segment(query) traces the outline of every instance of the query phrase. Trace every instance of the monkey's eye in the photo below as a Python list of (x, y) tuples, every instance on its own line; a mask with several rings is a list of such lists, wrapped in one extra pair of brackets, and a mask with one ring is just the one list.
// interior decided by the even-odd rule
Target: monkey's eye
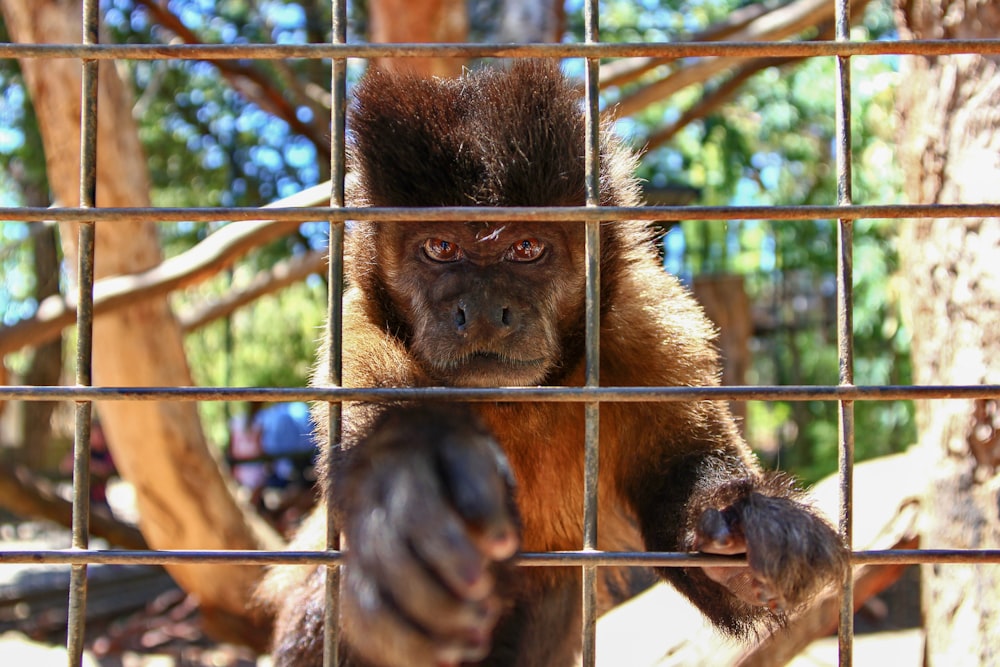
[(506, 254), (506, 259), (518, 262), (530, 262), (538, 259), (543, 253), (545, 249), (544, 243), (534, 238), (527, 238), (518, 241), (510, 246)]
[(462, 256), (462, 250), (458, 245), (446, 240), (436, 238), (426, 239), (423, 245), (423, 249), (426, 255), (432, 260), (438, 262), (453, 262), (459, 260)]

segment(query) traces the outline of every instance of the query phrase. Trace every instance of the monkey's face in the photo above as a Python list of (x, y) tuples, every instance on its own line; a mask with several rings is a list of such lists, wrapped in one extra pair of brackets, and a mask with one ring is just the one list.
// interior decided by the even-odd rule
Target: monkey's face
[(385, 286), (396, 313), (409, 330), (408, 346), (431, 378), (446, 386), (521, 386), (541, 384), (563, 358), (562, 343), (568, 332), (579, 326), (583, 311), (583, 226), (517, 223), (505, 224), (455, 223), (400, 224), (384, 223), (375, 237)]

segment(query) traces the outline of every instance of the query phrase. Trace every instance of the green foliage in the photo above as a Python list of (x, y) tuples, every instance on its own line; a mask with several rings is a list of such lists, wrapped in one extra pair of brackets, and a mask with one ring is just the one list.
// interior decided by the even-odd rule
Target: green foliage
[[(204, 386), (299, 387), (307, 384), (317, 342), (320, 338), (326, 303), (324, 283), (317, 278), (293, 285), (277, 294), (261, 298), (235, 312), (232, 317), (218, 320), (186, 337), (185, 346), (196, 384)], [(174, 304), (180, 313), (190, 306), (219, 296), (250, 279), (253, 273), (246, 267), (241, 267), (233, 274), (227, 274), (198, 287), (197, 294), (178, 294)], [(207, 402), (199, 405), (212, 440), (219, 444), (226, 441), (225, 425), (229, 416), (242, 410), (223, 403)]]
[[(316, 148), (306, 138), (292, 134), (287, 124), (277, 119), (232, 88), (215, 64), (196, 61), (126, 61), (123, 66), (134, 88), (142, 142), (148, 158), (153, 185), (154, 206), (251, 206), (264, 204), (319, 182), (321, 174)], [(234, 0), (214, 2), (179, 0), (167, 5), (202, 41), (226, 43), (305, 40), (305, 16), (298, 12), (289, 29), (276, 24), (269, 32), (269, 21), (251, 3)], [(103, 23), (117, 43), (153, 43), (170, 41), (173, 36), (130, 0), (111, 0)], [(273, 82), (280, 81), (270, 61), (253, 62)], [(309, 118), (312, 110), (304, 106), (296, 111)]]
[[(646, 154), (640, 175), (653, 185), (682, 184), (697, 189), (701, 205), (829, 205), (837, 203), (834, 108), (835, 75), (833, 58), (811, 58), (792, 65), (766, 68), (751, 78), (730, 101), (709, 115), (684, 127), (670, 143)], [(759, 326), (753, 344), (750, 384), (830, 385), (839, 383), (835, 316), (836, 220), (777, 221), (777, 220), (730, 221), (683, 221), (678, 232), (667, 234), (667, 266), (687, 277), (710, 273), (743, 273)], [(899, 294), (893, 280), (898, 263), (893, 222), (864, 220), (855, 223), (854, 308), (855, 382), (859, 384), (910, 383), (909, 338), (899, 314)], [(892, 161), (895, 123), (893, 91), (896, 75), (894, 58), (852, 58), (852, 101), (853, 199), (855, 203), (898, 203), (900, 176)], [(836, 469), (837, 405), (828, 402), (752, 403), (748, 407), (748, 436), (757, 448), (812, 481)], [(604, 41), (679, 40), (705, 28), (740, 4), (725, 0), (691, 3), (675, 0), (632, 2), (602, 2), (601, 36)], [(915, 440), (911, 403), (856, 403), (856, 455), (860, 459), (903, 449)], [(620, 124), (640, 147), (649, 135), (677, 118), (720, 83), (713, 80), (689, 87)], [(861, 26), (854, 28), (854, 39), (878, 38), (892, 29), (890, 3), (872, 1)], [(570, 21), (571, 30), (582, 39), (582, 23)]]
[[(608, 42), (662, 42), (680, 39), (723, 19), (734, 9), (747, 3), (740, 0), (604, 0), (599, 6), (601, 40)], [(568, 39), (582, 42), (584, 33), (583, 0), (568, 0), (565, 4)]]

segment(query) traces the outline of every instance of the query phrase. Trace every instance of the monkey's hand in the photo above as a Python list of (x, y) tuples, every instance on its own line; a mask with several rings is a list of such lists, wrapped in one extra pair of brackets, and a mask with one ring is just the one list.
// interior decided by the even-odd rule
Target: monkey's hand
[(695, 549), (705, 553), (734, 555), (746, 554), (747, 566), (703, 568), (704, 573), (711, 579), (726, 587), (734, 596), (751, 605), (764, 606), (778, 612), (790, 610), (806, 602), (827, 585), (843, 577), (847, 556), (839, 537), (829, 525), (804, 505), (791, 498), (768, 496), (754, 492), (721, 509), (708, 509), (702, 512), (695, 531)]
[(500, 613), (502, 602), (495, 587), (498, 564), (510, 558), (519, 546), (518, 521), (513, 500), (513, 483), (504, 458), (492, 438), (466, 411), (425, 407), (393, 410), (376, 423), (369, 436), (348, 454), (352, 460), (339, 474), (342, 521), (347, 541), (341, 595), (342, 627), (351, 652), (380, 665), (439, 666), (483, 659), (490, 649), (491, 635)]

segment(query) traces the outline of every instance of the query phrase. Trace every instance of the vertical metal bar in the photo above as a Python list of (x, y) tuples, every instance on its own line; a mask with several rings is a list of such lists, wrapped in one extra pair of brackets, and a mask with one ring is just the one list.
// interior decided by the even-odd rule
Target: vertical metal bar
[[(840, 385), (854, 385), (853, 324), (853, 220), (839, 219), (837, 241), (838, 252), (837, 275), (837, 329)], [(852, 202), (851, 102), (850, 81), (850, 57), (838, 56), (836, 62), (837, 81), (836, 106), (838, 205), (849, 206)], [(855, 427), (853, 401), (839, 401), (838, 430), (839, 434), (838, 459), (840, 490), (839, 530), (846, 544), (852, 549), (853, 517), (853, 476)], [(838, 636), (839, 640), (839, 666), (850, 667), (853, 661), (854, 614), (853, 567), (849, 565), (841, 589), (841, 603)], [(848, 41), (850, 26), (850, 0), (837, 0), (835, 9), (836, 41)]]
[[(585, 230), (586, 356), (585, 386), (599, 387), (600, 310), (600, 221), (587, 221)], [(598, 511), (599, 448), (600, 406), (598, 402), (587, 402), (585, 406), (584, 516), (583, 535), (583, 550), (597, 549)], [(600, 206), (600, 158), (599, 59), (586, 59), (585, 167), (586, 179), (586, 205), (592, 207)], [(587, 565), (582, 570), (583, 599), (582, 634), (582, 667), (593, 667), (596, 662), (597, 566)], [(585, 6), (585, 43), (599, 42), (599, 4), (597, 0), (588, 0)]]
[[(344, 222), (330, 220), (329, 225), (328, 306), (327, 369), (329, 383), (334, 386), (341, 386), (342, 346), (342, 311)], [(346, 58), (334, 58), (331, 64), (331, 207), (343, 207), (345, 203), (346, 152), (345, 147), (346, 101)], [(339, 575), (339, 565), (331, 565), (327, 567), (325, 583), (324, 648), (323, 667), (336, 667), (339, 663)], [(333, 44), (346, 44), (347, 0), (332, 0), (332, 21), (331, 40)], [(332, 488), (328, 487), (326, 500), (327, 514), (326, 549), (332, 551), (342, 547), (339, 530), (334, 519)], [(341, 403), (328, 403), (328, 448), (340, 447), (341, 419)]]
[[(81, 223), (79, 230), (77, 324), (76, 381), (78, 386), (92, 386), (94, 252), (96, 231), (94, 221)], [(75, 425), (73, 459), (73, 481), (71, 549), (84, 550), (89, 547), (89, 523), (91, 402), (77, 400), (75, 408)], [(96, 174), (98, 73), (99, 60), (84, 60), (82, 64), (80, 162), (80, 207), (91, 208), (96, 205)], [(67, 633), (67, 662), (70, 667), (82, 665), (87, 597), (87, 564), (71, 566), (68, 606)], [(82, 8), (82, 44), (98, 44), (98, 0), (84, 0)]]

